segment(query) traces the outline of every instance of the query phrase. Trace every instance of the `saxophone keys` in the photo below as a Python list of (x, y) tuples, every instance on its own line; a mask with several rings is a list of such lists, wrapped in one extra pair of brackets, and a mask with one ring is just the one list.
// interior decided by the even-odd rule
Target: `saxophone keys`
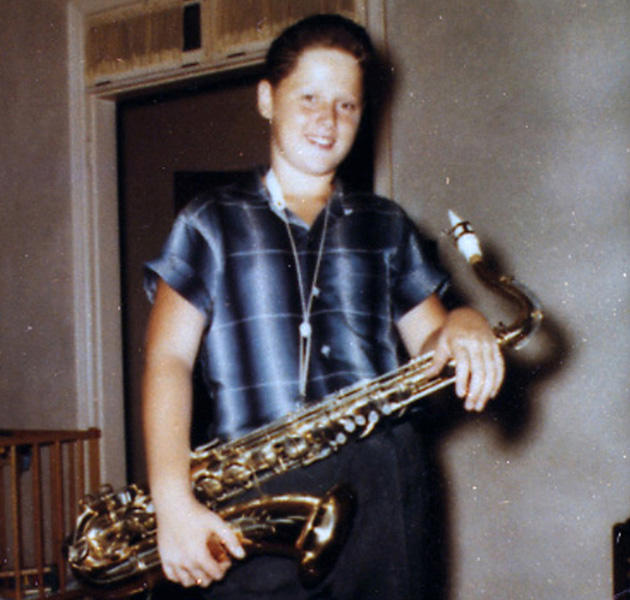
[(214, 499), (219, 497), (222, 493), (224, 489), (223, 485), (219, 479), (214, 477), (204, 477), (196, 482), (196, 486), (202, 489), (204, 497)]
[(359, 414), (354, 417), (354, 421), (358, 427), (363, 427), (366, 425), (367, 421), (366, 417), (361, 414)]
[(334, 441), (337, 446), (341, 446), (347, 443), (348, 439), (348, 437), (342, 432), (340, 432), (335, 436)]
[(276, 451), (273, 445), (268, 445), (261, 449), (258, 455), (259, 459), (257, 462), (258, 465), (264, 467), (271, 467), (275, 465), (278, 460), (278, 456)]
[(342, 419), (340, 422), (345, 432), (349, 433), (349, 434), (353, 433), (356, 429), (357, 425), (354, 420), (353, 420), (349, 418), (347, 419)]
[(370, 435), (380, 420), (379, 413), (375, 410), (371, 410), (368, 415), (367, 419), (366, 428), (363, 432), (360, 437), (364, 438)]
[(297, 437), (288, 437), (285, 442), (285, 450), (288, 457), (292, 459), (299, 459), (307, 453), (309, 448), (307, 443), (305, 439), (301, 437)]
[(73, 565), (78, 565), (82, 563), (88, 556), (89, 550), (87, 542), (84, 538), (79, 538), (78, 540), (74, 540), (72, 544), (68, 546), (67, 551), (68, 561)]
[(245, 466), (239, 463), (234, 463), (229, 465), (228, 465), (224, 472), (224, 480), (229, 486), (236, 485), (245, 485), (250, 479), (250, 470)]

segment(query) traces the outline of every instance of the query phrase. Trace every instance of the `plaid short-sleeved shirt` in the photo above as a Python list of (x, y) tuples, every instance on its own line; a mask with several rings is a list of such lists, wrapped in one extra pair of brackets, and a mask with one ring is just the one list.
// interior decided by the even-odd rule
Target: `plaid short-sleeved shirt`
[[(301, 220), (273, 209), (260, 172), (198, 197), (180, 213), (160, 256), (146, 265), (145, 287), (152, 298), (158, 276), (208, 317), (200, 355), (205, 380), (214, 403), (213, 434), (228, 438), (237, 437), (254, 428), (278, 418), (295, 409), (299, 403), (299, 326), (303, 316), (296, 268), (301, 269), (305, 291), (309, 293), (323, 229), (323, 212), (309, 229)], [(311, 315), (313, 334), (307, 397), (314, 400), (361, 379), (372, 378), (397, 367), (400, 361), (400, 341), (394, 324), (406, 312), (444, 286), (446, 275), (427, 260), (423, 239), (398, 204), (370, 194), (346, 192), (338, 181), (329, 208), (329, 218)], [(299, 266), (295, 262), (284, 219), (288, 219), (297, 246)]]

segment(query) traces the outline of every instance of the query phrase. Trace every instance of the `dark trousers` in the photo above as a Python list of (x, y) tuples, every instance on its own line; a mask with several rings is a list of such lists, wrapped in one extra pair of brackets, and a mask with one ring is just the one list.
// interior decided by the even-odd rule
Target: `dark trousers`
[(294, 492), (322, 495), (335, 483), (346, 483), (353, 488), (357, 501), (357, 509), (349, 537), (335, 565), (323, 582), (312, 588), (305, 588), (299, 581), (295, 559), (275, 556), (258, 556), (234, 564), (223, 582), (214, 584), (203, 593), (208, 600), (415, 600), (422, 598), (428, 542), (425, 538), (426, 522), (427, 471), (419, 436), (409, 424), (400, 424), (366, 439), (349, 445), (337, 454), (308, 467), (287, 473), (266, 483), (263, 487), (266, 494)]

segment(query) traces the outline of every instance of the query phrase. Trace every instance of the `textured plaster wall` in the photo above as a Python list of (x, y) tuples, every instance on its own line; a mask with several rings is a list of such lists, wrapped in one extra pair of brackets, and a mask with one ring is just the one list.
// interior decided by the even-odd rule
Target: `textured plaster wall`
[[(630, 4), (624, 1), (511, 0), (472, 2), (461, 0), (391, 1), (387, 3), (388, 28), (396, 88), (393, 110), (393, 180), (396, 199), (405, 205), (429, 235), (437, 239), (446, 225), (446, 208), (453, 208), (474, 223), (496, 264), (537, 292), (547, 316), (547, 324), (530, 350), (512, 358), (506, 389), (494, 406), (482, 417), (465, 418), (451, 405), (436, 421), (449, 528), (449, 569), (451, 598), (504, 599), (610, 598), (611, 594), (611, 525), (630, 517), (630, 397), (628, 379), (630, 360), (629, 260), (630, 256)], [(502, 310), (477, 288), (448, 246), (441, 242), (441, 253), (467, 297), (494, 318)]]
[(0, 4), (0, 87), (0, 204), (2, 217), (0, 222), (0, 384), (1, 428), (20, 427), (72, 428), (76, 422), (72, 280), (72, 258), (68, 155), (68, 100), (67, 95), (65, 2), (58, 0), (3, 0)]

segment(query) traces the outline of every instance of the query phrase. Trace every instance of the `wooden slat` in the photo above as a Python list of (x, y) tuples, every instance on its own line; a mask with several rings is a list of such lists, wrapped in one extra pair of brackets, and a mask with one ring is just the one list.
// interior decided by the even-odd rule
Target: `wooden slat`
[(7, 564), (9, 559), (8, 552), (8, 536), (9, 534), (7, 524), (11, 522), (11, 518), (6, 518), (9, 508), (5, 500), (5, 484), (4, 459), (0, 457), (0, 564), (3, 565)]
[(60, 589), (65, 591), (66, 585), (66, 574), (64, 560), (62, 551), (63, 541), (64, 505), (63, 482), (63, 471), (61, 447), (61, 441), (55, 441), (52, 447), (50, 459), (52, 496), (52, 540), (53, 562), (56, 566), (57, 564)]
[(90, 484), (88, 492), (95, 492), (99, 489), (101, 481), (100, 476), (100, 449), (99, 440), (93, 437), (89, 442), (89, 484)]
[(39, 592), (38, 595), (41, 599), (45, 597), (44, 572), (45, 561), (44, 556), (44, 521), (42, 499), (41, 456), (41, 447), (35, 444), (32, 448), (32, 460), (33, 512), (33, 530), (36, 566), (37, 572), (36, 579)]
[(237, 2), (230, 0), (214, 0), (211, 5), (211, 18), (203, 23), (208, 28), (207, 37), (212, 40), (213, 52), (223, 55), (250, 51), (258, 47), (265, 46), (286, 27), (303, 18), (318, 13), (338, 13), (360, 22), (364, 21), (364, 0), (244, 0)]
[[(0, 438), (0, 598), (23, 599), (69, 600), (85, 596), (80, 589), (68, 589), (68, 571), (62, 551), (63, 540), (74, 525), (78, 500), (86, 491), (87, 481), (93, 491), (99, 488), (99, 448), (100, 432), (97, 428), (81, 431), (20, 430), (2, 431)], [(50, 572), (58, 574), (59, 588), (46, 591)], [(32, 458), (29, 469), (24, 469), (24, 452), (30, 452)], [(43, 468), (48, 458), (48, 472)]]
[(40, 444), (44, 445), (56, 442), (72, 441), (77, 439), (92, 440), (100, 438), (100, 431), (96, 428), (91, 428), (86, 430), (48, 430), (44, 429), (28, 430), (13, 429), (9, 430), (4, 430), (0, 429), (0, 449), (5, 448), (9, 449), (13, 446), (25, 446), (35, 444)]
[(88, 83), (100, 79), (166, 64), (172, 65), (181, 62), (183, 54), (183, 0), (155, 0), (151, 2), (138, 2), (130, 6), (112, 9), (88, 16), (86, 20), (85, 51), (85, 72)]
[(86, 467), (85, 455), (86, 451), (86, 446), (84, 440), (77, 440), (77, 445), (78, 449), (77, 456), (77, 495), (73, 500), (76, 507), (81, 497), (82, 497), (87, 493), (86, 486), (86, 475), (85, 471)]
[(12, 446), (10, 452), (11, 502), (11, 510), (13, 541), (13, 570), (15, 574), (15, 596), (16, 600), (22, 600), (22, 582), (21, 578), (22, 564), (22, 548), (21, 544), (22, 520), (20, 502), (21, 498), (19, 477), (18, 450), (18, 446)]
[(70, 442), (66, 444), (67, 448), (67, 476), (66, 478), (68, 490), (68, 518), (70, 523), (73, 523), (76, 519), (77, 509), (76, 511), (78, 491), (77, 490), (78, 477), (77, 475), (76, 442)]

